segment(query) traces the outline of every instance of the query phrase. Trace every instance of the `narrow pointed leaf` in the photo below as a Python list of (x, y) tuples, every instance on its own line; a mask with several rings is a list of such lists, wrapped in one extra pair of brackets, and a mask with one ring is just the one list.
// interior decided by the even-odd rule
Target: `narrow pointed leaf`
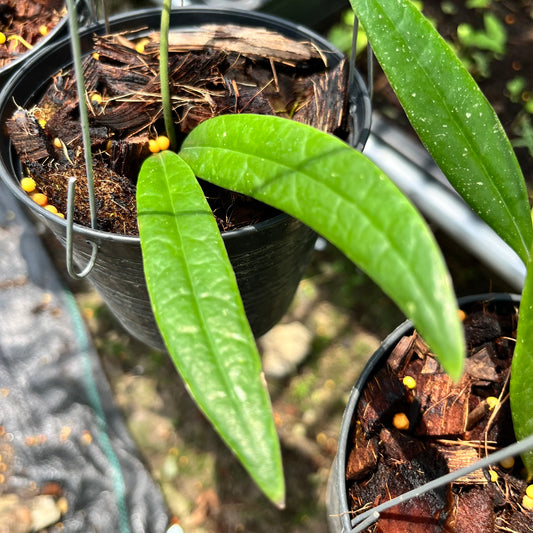
[(169, 353), (195, 401), (268, 497), (276, 504), (282, 505), (284, 500), (284, 484), (279, 446), (270, 403), (255, 342), (246, 318), (233, 272), (214, 218), (196, 178), (187, 165), (177, 154), (167, 151), (146, 159), (140, 173), (137, 188), (138, 221), (146, 279), (155, 316)]
[(230, 115), (208, 120), (191, 132), (182, 147), (181, 154), (198, 176), (224, 187), (255, 197), (300, 219), (342, 250), (346, 255), (368, 273), (413, 321), (426, 340), (440, 357), (441, 362), (452, 376), (457, 377), (461, 373), (464, 342), (450, 279), (439, 250), (423, 219), (391, 181), (367, 158), (335, 137), (298, 123), (280, 118), (251, 115)]
[(355, 12), (365, 29), (375, 54), (420, 138), (454, 187), (472, 207), (518, 254), (526, 263), (533, 236), (524, 179), (509, 141), (494, 111), (475, 82), (451, 49), (429, 22), (409, 0), (350, 0)]
[[(510, 400), (514, 429), (517, 440), (523, 439), (533, 434), (533, 337), (533, 260), (529, 261), (526, 280), (521, 299), (517, 332), (517, 341), (512, 362), (510, 385)], [(527, 471), (529, 479), (533, 479), (533, 449), (521, 455)]]

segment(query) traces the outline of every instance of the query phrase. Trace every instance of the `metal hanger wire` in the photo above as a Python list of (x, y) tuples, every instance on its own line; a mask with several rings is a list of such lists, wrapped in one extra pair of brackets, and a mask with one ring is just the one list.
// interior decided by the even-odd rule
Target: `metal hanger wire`
[[(74, 0), (67, 0), (70, 37), (78, 97), (80, 118), (84, 150), (88, 196), (90, 212), (91, 228), (96, 230), (96, 208), (90, 135), (89, 130), (87, 105), (85, 98), (85, 85), (84, 80), (77, 14)], [(66, 261), (68, 274), (75, 279), (85, 278), (91, 271), (94, 266), (98, 250), (98, 246), (93, 241), (86, 241), (92, 246), (91, 254), (88, 264), (79, 273), (74, 269), (73, 258), (73, 222), (76, 178), (70, 178), (68, 186), (67, 207), (67, 216), (66, 221), (67, 231)]]

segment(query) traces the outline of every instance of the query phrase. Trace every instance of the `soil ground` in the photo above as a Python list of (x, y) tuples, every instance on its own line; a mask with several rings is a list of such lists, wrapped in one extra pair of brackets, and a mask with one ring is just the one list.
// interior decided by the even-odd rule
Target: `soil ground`
[[(268, 504), (192, 403), (167, 357), (138, 343), (121, 330), (97, 295), (82, 282), (73, 287), (128, 425), (155, 479), (159, 482), (170, 509), (186, 533), (235, 533), (239, 532), (320, 533), (327, 532), (325, 498), (329, 468), (334, 457), (343, 409), (352, 386), (365, 363), (387, 333), (403, 320), (402, 315), (374, 284), (331, 246), (316, 253), (289, 312), (261, 343), (282, 444), (287, 483), (287, 508), (281, 512)], [(505, 22), (509, 34), (507, 55), (492, 58), (489, 78), (480, 79), (514, 139), (526, 139), (516, 128), (517, 118), (528, 116), (524, 110), (527, 90), (532, 90), (531, 68), (532, 2), (524, 0), (515, 2), (493, 2), (491, 9), (511, 11), (516, 17)], [(449, 265), (459, 295), (507, 289), (507, 285), (437, 230), (437, 235)], [(452, 35), (461, 21), (482, 26), (484, 10), (467, 10), (461, 2), (427, 2), (423, 3), (439, 26)], [(375, 106), (399, 123), (405, 122), (378, 73), (376, 88)], [(526, 85), (513, 103), (503, 82), (518, 72), (526, 77)], [(519, 155), (529, 177), (531, 160), (527, 148), (521, 148)], [(287, 360), (296, 348), (303, 350), (296, 361)], [(513, 70), (513, 61), (519, 61), (522, 67), (519, 71)], [(449, 9), (457, 8), (452, 15), (442, 10), (446, 3)]]

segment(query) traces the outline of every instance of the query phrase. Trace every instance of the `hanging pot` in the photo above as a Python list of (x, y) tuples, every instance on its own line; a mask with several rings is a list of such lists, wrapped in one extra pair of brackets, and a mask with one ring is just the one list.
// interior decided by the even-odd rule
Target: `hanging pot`
[[(255, 336), (260, 336), (270, 329), (286, 312), (313, 251), (316, 235), (311, 229), (285, 214), (280, 214), (266, 221), (222, 234), (237, 280), (248, 319)], [(146, 344), (162, 350), (164, 346), (154, 319), (145, 283), (139, 238), (98, 231), (75, 224), (73, 235), (73, 260), (79, 265), (88, 265), (93, 247), (97, 249), (96, 263), (88, 276), (89, 280), (127, 331)], [(253, 27), (265, 27), (295, 40), (313, 42), (322, 50), (326, 50), (333, 60), (340, 61), (343, 55), (319, 36), (308, 30), (269, 15), (238, 10), (191, 7), (173, 11), (171, 15), (171, 29), (194, 27), (205, 23), (232, 24)], [(49, 50), (36, 56), (19, 71), (6, 85), (0, 95), (0, 116), (3, 124), (18, 107), (29, 105), (49, 82), (51, 75), (71, 65), (70, 44), (66, 38)], [(0, 138), (0, 176), (15, 196), (40, 217), (62, 243), (66, 242), (66, 222), (36, 205), (21, 189), (19, 182), (21, 174), (20, 164), (7, 137)], [(362, 150), (369, 132), (370, 116), (370, 100), (365, 86), (359, 74), (354, 72), (350, 97), (352, 122), (351, 144)], [(152, 9), (111, 18), (110, 32), (134, 30), (141, 28), (146, 32), (158, 30), (160, 22), (160, 9)], [(86, 28), (80, 35), (82, 51), (90, 50), (92, 35), (105, 33), (102, 25)]]
[[(46, 35), (41, 37), (32, 47), (14, 57), (7, 63), (0, 67), (0, 83), (4, 83), (22, 64), (55, 41), (62, 37), (67, 30), (67, 25), (68, 19), (66, 14), (60, 18), (58, 22)], [(76, 4), (78, 20), (83, 24), (87, 21), (89, 10), (88, 3), (84, 0), (77, 0)]]
[[(465, 374), (459, 385), (453, 383), (442, 371), (437, 371), (442, 378), (437, 387), (430, 377), (437, 366), (431, 355), (419, 356), (424, 349), (410, 322), (406, 321), (388, 336), (366, 365), (351, 393), (342, 421), (337, 453), (330, 472), (327, 500), (329, 533), (350, 533), (363, 526), (356, 517), (382, 503), (434, 479), (474, 463), (487, 453), (484, 443), (476, 448), (475, 443), (491, 416), (490, 407), (479, 396), (498, 397), (506, 382), (505, 378), (500, 382), (500, 368), (505, 373), (509, 372), (514, 342), (511, 337), (515, 329), (520, 296), (495, 293), (459, 299), (460, 308), (465, 312), (465, 335), (469, 351)], [(368, 525), (364, 531), (407, 531), (411, 532), (464, 531), (489, 532), (497, 519), (492, 504), (503, 505), (512, 494), (521, 500), (527, 483), (517, 475), (511, 483), (510, 476), (520, 471), (520, 464), (518, 460), (512, 470), (495, 465), (493, 472), (477, 470), (468, 478), (457, 480), (462, 490), (453, 492), (449, 483), (425, 495), (425, 499), (405, 498), (401, 505), (382, 513), (376, 527)], [(508, 446), (515, 441), (507, 397), (492, 416), (491, 451)], [(520, 521), (528, 522), (528, 517), (518, 511), (519, 515), (506, 516), (520, 532)], [(457, 430), (463, 424), (464, 434), (451, 444)], [(474, 529), (462, 529), (467, 521), (476, 523)], [(489, 487), (490, 498), (478, 488), (483, 486)], [(490, 478), (498, 472), (501, 486)], [(403, 381), (404, 374), (414, 378), (414, 382)], [(492, 343), (496, 338), (497, 350), (492, 352)], [(446, 414), (437, 413), (436, 405)], [(403, 421), (398, 412), (407, 415)], [(387, 477), (390, 466), (391, 476)]]

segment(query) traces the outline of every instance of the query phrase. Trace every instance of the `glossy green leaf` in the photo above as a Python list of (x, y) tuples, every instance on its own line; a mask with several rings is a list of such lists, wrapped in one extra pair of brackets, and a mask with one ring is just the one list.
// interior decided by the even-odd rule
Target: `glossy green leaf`
[(201, 188), (191, 170), (179, 156), (168, 150), (145, 160), (140, 173), (137, 188), (138, 220), (146, 280), (155, 316), (170, 355), (196, 402), (266, 495), (276, 504), (282, 505), (284, 500), (284, 484), (279, 445), (268, 395), (255, 342), (246, 318), (234, 275), (218, 228)]
[(526, 263), (533, 236), (533, 232), (528, 213), (528, 202), (524, 179), (509, 141), (494, 111), (458, 58), (430, 23), (409, 0), (350, 0), (353, 7), (367, 34), (373, 50), (416, 131), (425, 145), (454, 187), (473, 208), (519, 255)]
[[(517, 340), (512, 363), (510, 385), (510, 401), (514, 428), (517, 441), (533, 434), (533, 337), (533, 258), (528, 264), (526, 280), (521, 299), (517, 332)], [(521, 455), (527, 470), (529, 479), (533, 479), (533, 450)]]
[(453, 293), (447, 270), (432, 235), (416, 210), (390, 180), (367, 158), (335, 137), (299, 123), (277, 117), (250, 115), (231, 115), (214, 118), (203, 123), (190, 133), (182, 146), (181, 155), (190, 165), (196, 175), (226, 188), (238, 191), (268, 203), (300, 219), (342, 250), (352, 260), (368, 273), (413, 321), (424, 337), (440, 357), (442, 363), (450, 374), (457, 378), (461, 372), (464, 343)]

